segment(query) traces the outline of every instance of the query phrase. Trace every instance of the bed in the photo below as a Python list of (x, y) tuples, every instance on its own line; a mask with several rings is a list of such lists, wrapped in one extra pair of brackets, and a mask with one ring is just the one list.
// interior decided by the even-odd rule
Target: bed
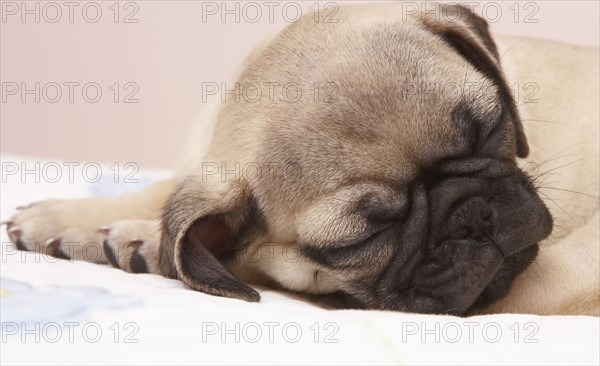
[[(538, 316), (519, 314), (502, 314), (464, 318), (379, 311), (325, 310), (294, 295), (259, 288), (262, 298), (259, 304), (211, 296), (188, 289), (181, 282), (149, 274), (130, 274), (108, 266), (77, 261), (61, 260), (35, 253), (17, 251), (10, 242), (3, 226), (0, 277), (0, 318), (2, 325), (1, 364), (12, 364), (264, 364), (600, 364), (599, 318), (582, 316)], [(113, 164), (91, 164), (84, 173), (84, 162), (77, 166), (62, 161), (3, 155), (0, 218), (7, 219), (19, 205), (42, 199), (113, 195), (135, 189), (170, 174), (164, 171), (138, 171), (126, 179), (135, 169), (119, 167), (119, 177)], [(100, 166), (101, 176), (94, 175)]]

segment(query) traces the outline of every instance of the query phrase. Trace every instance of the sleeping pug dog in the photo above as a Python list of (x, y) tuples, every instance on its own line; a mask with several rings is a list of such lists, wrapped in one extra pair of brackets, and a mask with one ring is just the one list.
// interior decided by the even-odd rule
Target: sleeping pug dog
[[(579, 190), (598, 193), (598, 147), (598, 64), (595, 50), (515, 39), (493, 39), (484, 20), (458, 5), (435, 5), (435, 11), (407, 12), (401, 3), (340, 7), (333, 22), (323, 21), (331, 14), (307, 15), (257, 47), (246, 61), (236, 79), (236, 94), (220, 95), (198, 117), (175, 177), (135, 193), (113, 198), (44, 201), (20, 209), (8, 223), (8, 233), (19, 249), (42, 251), (58, 257), (109, 263), (130, 273), (149, 272), (179, 279), (196, 291), (249, 301), (259, 301), (261, 295), (248, 284), (264, 284), (306, 294), (344, 293), (355, 307), (425, 313), (464, 314), (495, 311), (594, 314), (598, 312), (598, 200), (589, 194), (566, 196), (551, 216), (551, 198), (540, 188), (539, 174), (521, 169), (530, 151), (523, 120), (558, 121), (572, 126), (556, 130), (532, 122), (529, 133), (538, 149), (531, 158), (541, 166), (555, 158), (564, 142), (581, 146), (586, 162), (566, 166), (567, 175), (558, 194)], [(511, 84), (528, 78), (553, 97), (550, 104), (517, 103)], [(257, 98), (242, 94), (248, 87), (269, 84), (271, 94)], [(554, 221), (563, 224), (551, 235)]]

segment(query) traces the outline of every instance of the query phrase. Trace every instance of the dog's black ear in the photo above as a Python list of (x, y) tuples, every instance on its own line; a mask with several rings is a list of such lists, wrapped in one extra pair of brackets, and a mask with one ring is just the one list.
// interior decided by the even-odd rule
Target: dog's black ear
[(495, 43), (490, 34), (487, 22), (466, 7), (455, 4), (438, 4), (438, 12), (423, 14), (422, 22), (428, 29), (443, 39), (447, 44), (453, 48), (477, 70), (485, 75), (497, 85), (501, 100), (514, 128), (517, 156), (524, 158), (529, 154), (529, 148), (523, 126), (511, 91), (506, 81), (500, 65), (500, 57)]
[(180, 182), (166, 204), (163, 212), (161, 245), (159, 256), (159, 265), (164, 275), (177, 277), (193, 289), (209, 294), (255, 302), (260, 300), (259, 293), (246, 284), (227, 269), (226, 265), (239, 259), (240, 251), (239, 233), (249, 223), (252, 203), (247, 190), (234, 183), (221, 183), (216, 192), (207, 192), (209, 186), (196, 178), (191, 177)]

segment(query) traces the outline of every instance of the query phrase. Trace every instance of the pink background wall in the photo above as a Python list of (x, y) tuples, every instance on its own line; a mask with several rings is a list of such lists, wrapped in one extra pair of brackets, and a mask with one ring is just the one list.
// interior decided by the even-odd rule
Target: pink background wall
[[(285, 25), (294, 18), (298, 3), (306, 13), (310, 8), (325, 7), (326, 1), (316, 5), (314, 1), (279, 2), (273, 8), (273, 18), (269, 18), (269, 6), (263, 1), (238, 3), (239, 9), (222, 21), (222, 1), (121, 1), (116, 8), (113, 1), (79, 2), (71, 9), (61, 2), (28, 1), (26, 13), (21, 1), (4, 1), (0, 3), (2, 14), (0, 21), (0, 75), (2, 92), (1, 109), (1, 153), (15, 153), (73, 160), (134, 162), (143, 167), (172, 168), (192, 116), (202, 104), (202, 82), (228, 82), (233, 71), (257, 41), (270, 32)], [(475, 11), (492, 21), (492, 28), (497, 33), (525, 35), (595, 46), (599, 44), (599, 3), (595, 1), (479, 1)], [(103, 95), (93, 104), (98, 89)], [(129, 100), (138, 102), (124, 103), (130, 93), (135, 93)], [(234, 10), (236, 3), (229, 1), (227, 7)], [(263, 13), (258, 18), (255, 3)], [(422, 1), (412, 3), (421, 7)], [(22, 89), (35, 90), (29, 94)]]

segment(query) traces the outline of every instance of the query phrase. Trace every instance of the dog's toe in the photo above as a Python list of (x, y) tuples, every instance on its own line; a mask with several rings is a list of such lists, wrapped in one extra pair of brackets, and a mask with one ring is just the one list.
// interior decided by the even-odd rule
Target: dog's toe
[(103, 246), (105, 255), (110, 263), (115, 267), (133, 273), (158, 273), (157, 268), (158, 247), (160, 239), (160, 233), (158, 229), (158, 221), (152, 220), (123, 220), (112, 223), (109, 226), (98, 229), (106, 236)]

